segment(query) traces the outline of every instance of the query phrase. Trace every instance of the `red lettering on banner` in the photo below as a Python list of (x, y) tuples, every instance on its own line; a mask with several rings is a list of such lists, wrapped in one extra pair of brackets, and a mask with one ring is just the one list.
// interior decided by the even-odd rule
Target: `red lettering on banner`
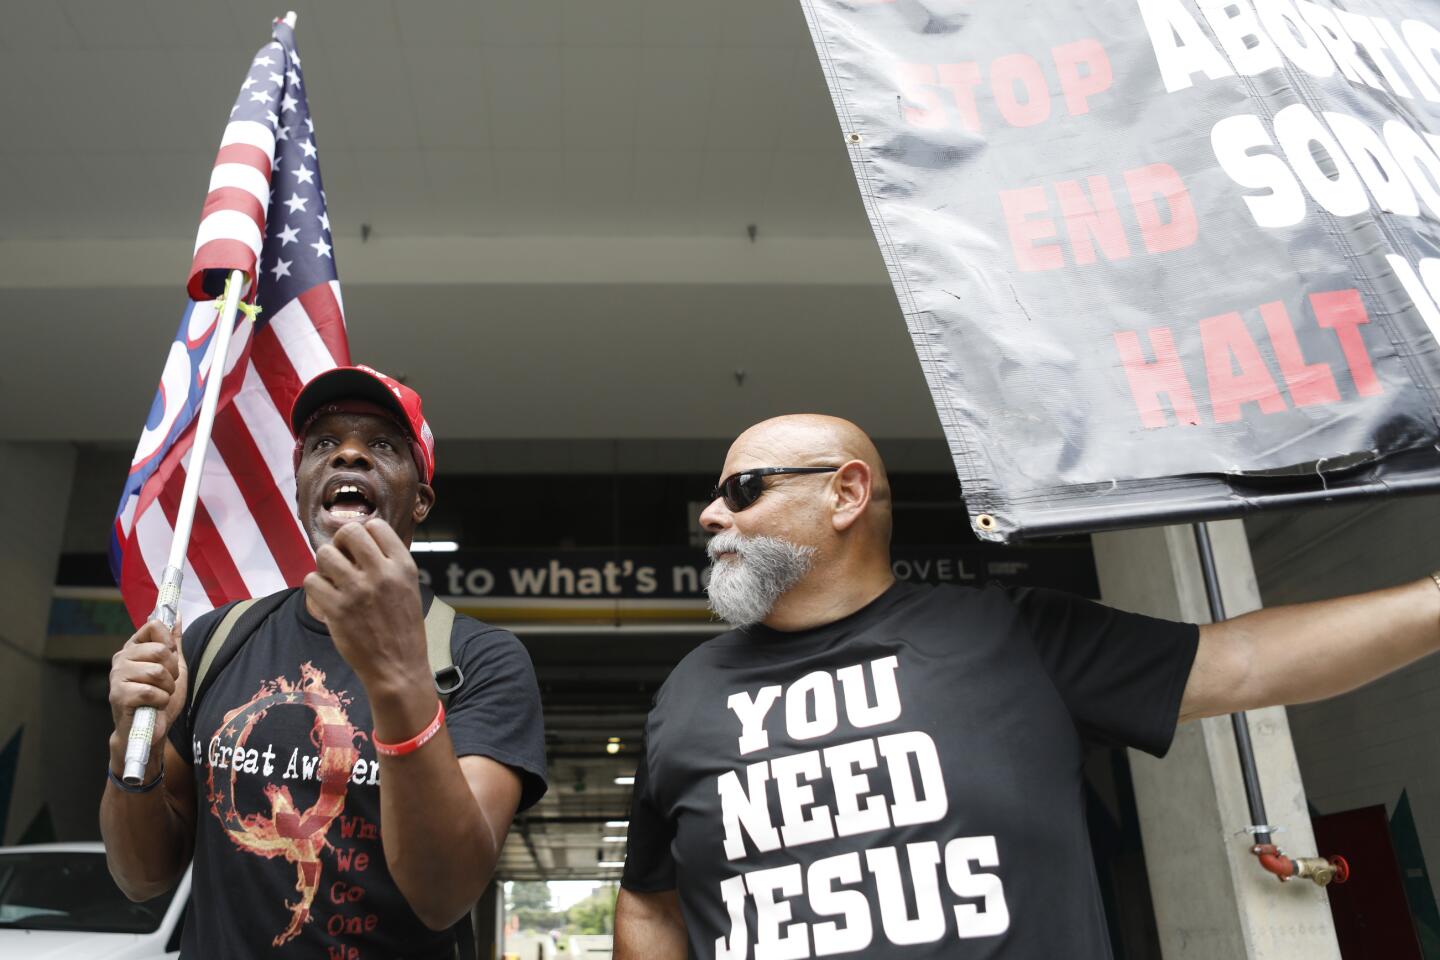
[(1307, 364), (1287, 311), (1282, 302), (1274, 301), (1261, 305), (1260, 312), (1270, 338), (1271, 344), (1292, 401), (1298, 407), (1339, 402), (1340, 397), (1336, 382), (1327, 363)]
[(1170, 406), (1183, 425), (1199, 425), (1199, 415), (1188, 380), (1175, 347), (1171, 332), (1166, 326), (1150, 329), (1148, 336), (1155, 359), (1152, 363), (1145, 360), (1137, 334), (1127, 331), (1117, 332), (1114, 337), (1142, 422), (1146, 428), (1164, 427), (1170, 424), (1160, 397), (1168, 397)]
[[(1167, 164), (1154, 164), (1122, 172), (1140, 236), (1148, 252), (1155, 254), (1173, 251), (1192, 245), (1198, 237), (1198, 224), (1188, 190), (1177, 172)], [(1099, 174), (1087, 177), (1088, 193), (1078, 180), (1062, 180), (1053, 184), (1075, 266), (1085, 266), (1097, 262), (1094, 239), (1106, 261), (1122, 260), (1132, 255), (1126, 227), (1107, 175)], [(1000, 197), (1017, 267), (1023, 271), (1053, 270), (1065, 266), (1066, 259), (1059, 245), (1036, 242), (1058, 235), (1046, 189), (1042, 185), (1001, 191)], [(1158, 196), (1166, 200), (1168, 219), (1162, 218), (1154, 199)]]
[(1035, 271), (1055, 269), (1065, 266), (1063, 256), (1058, 246), (1051, 244), (1040, 244), (1036, 241), (1058, 236), (1052, 219), (1034, 220), (1031, 214), (1048, 212), (1048, 203), (1043, 186), (1001, 191), (1001, 201), (1017, 265), (1021, 271)]
[(1089, 191), (1088, 197), (1078, 181), (1070, 180), (1056, 182), (1055, 188), (1076, 265), (1086, 265), (1096, 262), (1096, 254), (1090, 238), (1098, 242), (1107, 259), (1112, 260), (1124, 259), (1130, 256), (1130, 248), (1107, 178), (1101, 174), (1088, 177)]
[(1000, 57), (993, 62), (991, 68), (992, 92), (1001, 115), (1011, 126), (1023, 128), (1037, 125), (1049, 118), (1051, 111), (1050, 95), (1047, 81), (1040, 64), (1027, 54), (1020, 53)]
[[(927, 129), (944, 129), (952, 124), (943, 89), (963, 128), (976, 131), (982, 130), (977, 92), (985, 80), (985, 71), (978, 61), (936, 64), (900, 63), (897, 78), (904, 101), (903, 115), (907, 123)], [(990, 94), (1001, 118), (1012, 127), (1033, 127), (1050, 119), (1054, 110), (1048, 79), (1040, 62), (1026, 52), (1000, 55), (988, 64)], [(1103, 46), (1091, 37), (1053, 47), (1050, 52), (1067, 112), (1074, 117), (1090, 112), (1090, 100), (1113, 85), (1113, 69)]]
[(1200, 320), (1200, 332), (1209, 383), (1212, 416), (1216, 423), (1232, 422), (1241, 418), (1243, 404), (1256, 401), (1264, 413), (1283, 412), (1287, 406), (1239, 313), (1231, 312)]
[[(981, 73), (979, 65), (973, 62), (963, 62), (950, 64), (941, 64), (936, 68), (939, 81), (950, 91), (963, 123), (967, 129), (979, 131), (981, 126), (975, 97), (975, 88), (981, 83)], [(940, 128), (946, 125), (946, 116), (942, 104), (938, 116)]]
[[(1238, 312), (1229, 312), (1199, 321), (1201, 356), (1193, 362), (1204, 365), (1203, 373), (1209, 386), (1210, 420), (1218, 425), (1241, 420), (1245, 404), (1255, 403), (1263, 415), (1289, 410), (1284, 393), (1296, 407), (1332, 404), (1345, 399), (1329, 364), (1307, 362), (1289, 313), (1280, 301), (1271, 301), (1258, 308), (1285, 387), (1282, 393), (1257, 341)], [(1168, 326), (1148, 330), (1154, 361), (1146, 361), (1137, 332), (1121, 331), (1113, 335), (1117, 353), (1124, 368), (1142, 425), (1148, 429), (1171, 426), (1164, 397), (1180, 424), (1199, 424), (1189, 377), (1202, 371), (1185, 369)], [(1312, 294), (1309, 298), (1318, 326), (1334, 331), (1359, 398), (1384, 392), (1358, 328), (1369, 321), (1358, 289)]]
[(359, 960), (360, 952), (357, 947), (344, 945), (338, 946), (331, 945), (327, 947), (327, 960)]
[(1357, 393), (1363, 397), (1381, 394), (1383, 389), (1376, 376), (1358, 327), (1370, 322), (1357, 289), (1311, 294), (1310, 299), (1319, 326), (1334, 330), (1348, 365)]
[(1089, 38), (1054, 47), (1052, 53), (1068, 111), (1072, 116), (1086, 114), (1089, 110), (1089, 98), (1108, 90), (1113, 81), (1113, 70), (1103, 47), (1096, 39)]
[[(1123, 175), (1143, 241), (1148, 252), (1156, 254), (1178, 250), (1192, 245), (1198, 237), (1198, 221), (1187, 188), (1177, 171), (1168, 164), (1158, 163), (1126, 171)], [(1163, 220), (1155, 202), (1156, 197), (1164, 198), (1168, 208), (1169, 220)]]

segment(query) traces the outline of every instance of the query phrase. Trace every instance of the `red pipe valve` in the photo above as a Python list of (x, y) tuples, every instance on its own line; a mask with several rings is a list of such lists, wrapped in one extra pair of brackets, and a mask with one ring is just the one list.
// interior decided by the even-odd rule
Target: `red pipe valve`
[(1279, 848), (1272, 844), (1254, 845), (1251, 851), (1258, 859), (1262, 867), (1283, 882), (1295, 878), (1308, 879), (1323, 887), (1333, 883), (1344, 883), (1349, 879), (1350, 869), (1347, 861), (1342, 856), (1298, 858), (1288, 858)]

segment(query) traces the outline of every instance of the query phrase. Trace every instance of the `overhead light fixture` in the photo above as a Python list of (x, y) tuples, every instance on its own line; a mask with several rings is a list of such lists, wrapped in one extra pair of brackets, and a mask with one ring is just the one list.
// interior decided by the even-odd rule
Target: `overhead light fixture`
[(612, 755), (618, 754), (621, 748), (620, 742), (613, 740), (605, 745), (605, 750), (607, 754)]
[(602, 839), (603, 842), (615, 842), (622, 843), (627, 842), (628, 838), (625, 836), (604, 836)]
[(614, 778), (614, 783), (617, 785), (622, 785), (629, 786), (634, 784), (635, 780), (635, 776), (632, 775), (628, 776), (622, 776)]
[(627, 819), (623, 819), (619, 820), (610, 820), (605, 822), (604, 825), (607, 828), (628, 828), (629, 820)]
[(596, 866), (603, 869), (623, 869), (625, 865), (625, 861), (599, 861)]
[(453, 552), (458, 551), (459, 546), (458, 542), (452, 541), (414, 541), (411, 545), (411, 552)]

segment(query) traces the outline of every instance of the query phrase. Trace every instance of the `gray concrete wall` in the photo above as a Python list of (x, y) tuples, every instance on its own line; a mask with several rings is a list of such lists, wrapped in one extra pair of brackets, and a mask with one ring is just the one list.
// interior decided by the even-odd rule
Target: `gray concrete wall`
[[(81, 707), (80, 674), (71, 668), (55, 666), (43, 660), (52, 589), (64, 531), (75, 458), (74, 448), (67, 443), (0, 443), (0, 608), (5, 614), (0, 619), (0, 805), (6, 812), (0, 823), (0, 839), (12, 843), (33, 826), (43, 832), (47, 817), (58, 834), (78, 831), (87, 819), (94, 836), (95, 808), (104, 771), (104, 743), (95, 744), (87, 734), (88, 722)], [(85, 783), (81, 769), (95, 773)]]

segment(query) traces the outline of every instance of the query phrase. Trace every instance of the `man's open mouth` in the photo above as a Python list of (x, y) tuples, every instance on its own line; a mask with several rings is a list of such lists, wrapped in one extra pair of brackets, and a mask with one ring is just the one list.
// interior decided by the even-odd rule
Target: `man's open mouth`
[(330, 517), (338, 521), (364, 520), (375, 512), (375, 505), (371, 495), (364, 487), (356, 483), (342, 480), (333, 482), (327, 486), (322, 505)]

